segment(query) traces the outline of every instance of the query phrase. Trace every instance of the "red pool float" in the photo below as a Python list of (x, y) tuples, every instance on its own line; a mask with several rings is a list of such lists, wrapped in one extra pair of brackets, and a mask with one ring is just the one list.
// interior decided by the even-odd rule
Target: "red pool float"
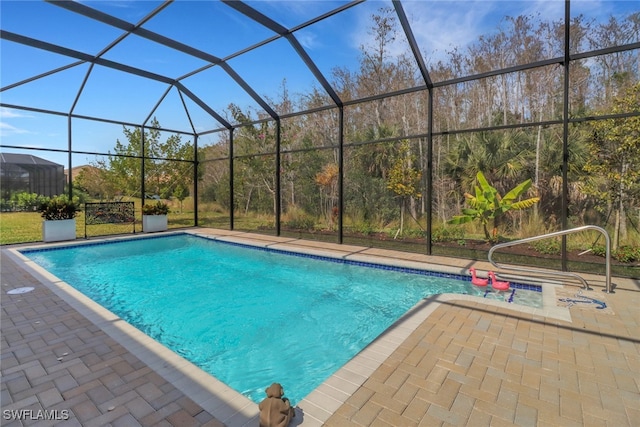
[(492, 287), (492, 288), (497, 290), (500, 291), (504, 291), (509, 290), (510, 286), (510, 283), (506, 281), (501, 281), (497, 280), (494, 272), (490, 271), (488, 274), (491, 279)]
[(471, 283), (477, 286), (483, 287), (488, 285), (489, 279), (485, 279), (477, 277), (475, 267), (474, 269), (473, 267), (468, 270), (471, 272), (472, 278)]

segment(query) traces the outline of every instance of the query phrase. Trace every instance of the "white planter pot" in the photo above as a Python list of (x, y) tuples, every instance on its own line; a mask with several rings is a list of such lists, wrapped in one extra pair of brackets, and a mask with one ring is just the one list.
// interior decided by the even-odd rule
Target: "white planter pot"
[(143, 215), (143, 232), (151, 232), (166, 231), (168, 228), (167, 215)]
[(76, 239), (76, 219), (68, 219), (66, 220), (47, 220), (43, 221), (42, 226), (43, 242), (50, 242), (70, 240)]

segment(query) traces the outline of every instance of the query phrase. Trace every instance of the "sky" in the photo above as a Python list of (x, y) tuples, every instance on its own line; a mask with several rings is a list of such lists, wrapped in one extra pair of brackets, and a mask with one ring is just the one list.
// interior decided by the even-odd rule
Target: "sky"
[[(0, 43), (0, 101), (6, 105), (16, 105), (138, 124), (157, 117), (164, 129), (191, 131), (190, 118), (197, 133), (223, 127), (188, 97), (181, 97), (177, 90), (165, 84), (97, 65), (92, 67), (87, 63), (75, 64), (78, 60), (2, 39)], [(123, 35), (123, 30), (82, 16), (47, 2), (0, 0), (0, 23), (3, 30), (44, 41), (93, 56), (102, 53), (101, 58), (176, 79), (219, 114), (231, 121), (225, 112), (231, 102), (244, 109), (263, 110), (220, 66), (208, 67), (207, 61), (193, 57), (134, 35), (129, 35), (113, 47), (108, 47)], [(291, 95), (303, 94), (320, 85), (286, 40), (280, 39), (240, 55), (236, 53), (269, 39), (274, 33), (221, 2), (185, 0), (175, 0), (142, 27), (222, 59), (267, 102), (281, 99), (284, 81)], [(405, 0), (403, 6), (427, 65), (447, 58), (447, 52), (455, 48), (463, 50), (483, 35), (494, 33), (506, 16), (535, 15), (544, 20), (561, 20), (564, 15), (564, 0), (469, 1)], [(371, 16), (382, 8), (394, 7), (390, 0), (370, 0), (354, 6), (337, 15), (301, 29), (294, 34), (324, 76), (331, 82), (333, 69), (340, 68), (357, 72), (362, 46), (372, 45)], [(67, 150), (69, 124), (65, 115), (52, 115), (0, 106), (0, 143), (4, 145), (59, 150)], [(293, 28), (349, 2), (326, 0), (259, 0), (246, 3), (286, 28)], [(116, 140), (125, 140), (121, 125), (74, 118), (70, 127), (74, 150), (106, 153), (113, 150)], [(161, 0), (83, 0), (81, 4), (116, 17), (130, 24), (137, 24), (152, 11), (161, 6)], [(602, 20), (611, 15), (626, 14), (640, 9), (638, 1), (576, 1), (572, 3), (572, 15), (582, 14), (589, 19)], [(67, 154), (33, 150), (32, 154), (66, 165)], [(405, 37), (398, 37), (391, 50), (396, 55), (408, 52)], [(72, 161), (74, 166), (95, 161), (94, 155), (75, 154)], [(218, 139), (212, 135), (202, 135), (199, 145), (214, 144)], [(15, 84), (61, 68), (65, 69), (22, 85)], [(3, 146), (2, 152), (25, 152)], [(188, 135), (183, 135), (183, 142), (192, 138)]]

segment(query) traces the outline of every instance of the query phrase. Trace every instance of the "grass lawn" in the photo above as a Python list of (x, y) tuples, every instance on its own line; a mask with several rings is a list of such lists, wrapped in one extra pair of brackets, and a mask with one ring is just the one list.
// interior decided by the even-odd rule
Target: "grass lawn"
[[(29, 242), (42, 241), (42, 219), (39, 212), (2, 212), (0, 215), (0, 244), (4, 244), (25, 243)], [(83, 235), (83, 230), (81, 230)]]
[[(4, 245), (8, 244), (42, 242), (42, 218), (38, 212), (2, 212), (0, 215), (0, 244)], [(87, 237), (105, 236), (110, 235), (133, 233), (133, 224), (102, 224), (100, 225), (91, 225), (87, 227)], [(184, 212), (182, 213), (170, 213), (168, 218), (169, 228), (180, 228), (194, 225), (193, 212)], [(76, 236), (79, 238), (85, 238), (85, 233), (84, 212), (80, 211), (76, 217)], [(135, 232), (137, 233), (142, 231), (141, 217), (136, 217)]]
[[(42, 242), (42, 219), (39, 212), (0, 212), (0, 244), (5, 245), (9, 244)], [(228, 213), (205, 207), (199, 213), (199, 226), (228, 229), (230, 222)], [(133, 233), (133, 224), (102, 224), (100, 225), (88, 225), (86, 231), (87, 237), (105, 236), (119, 234)], [(168, 218), (168, 228), (173, 229), (195, 226), (193, 210), (181, 210), (172, 205)], [(269, 218), (250, 216), (235, 219), (235, 225), (248, 230), (255, 230), (269, 223)], [(76, 217), (76, 237), (85, 238), (84, 212), (80, 211)], [(142, 232), (142, 220), (140, 210), (139, 200), (136, 198), (136, 214), (135, 233)]]

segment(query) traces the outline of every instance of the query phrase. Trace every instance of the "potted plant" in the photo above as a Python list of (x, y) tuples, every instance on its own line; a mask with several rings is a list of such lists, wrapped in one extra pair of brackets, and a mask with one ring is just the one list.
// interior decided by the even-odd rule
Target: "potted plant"
[(39, 207), (40, 214), (44, 219), (42, 226), (43, 242), (50, 242), (76, 239), (76, 222), (75, 218), (79, 209), (78, 205), (73, 201), (64, 196), (57, 196), (42, 202)]
[(154, 204), (146, 204), (142, 206), (143, 220), (143, 232), (151, 232), (164, 231), (168, 229), (167, 215), (169, 211), (168, 205), (163, 202), (159, 201)]

